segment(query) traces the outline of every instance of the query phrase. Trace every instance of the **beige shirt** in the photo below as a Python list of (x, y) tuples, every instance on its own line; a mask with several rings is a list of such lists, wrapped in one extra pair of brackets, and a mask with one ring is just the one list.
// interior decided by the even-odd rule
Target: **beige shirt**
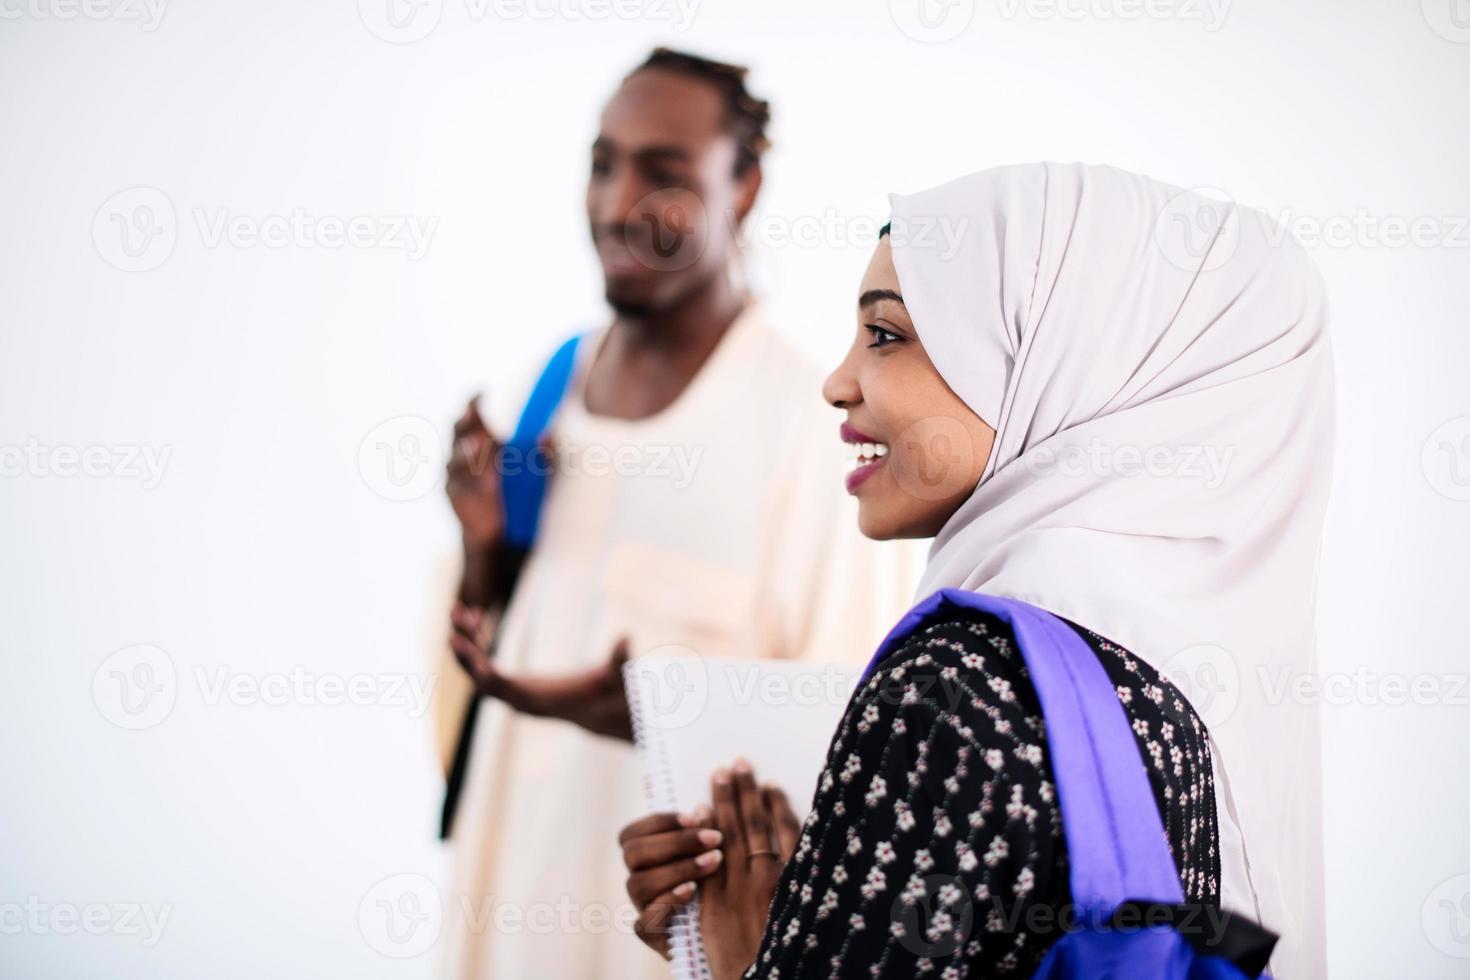
[[(671, 406), (647, 419), (633, 421), (591, 416), (584, 408), (581, 379), (605, 332), (580, 346), (578, 369), (552, 428), (560, 468), (549, 485), (536, 545), (505, 618), (497, 661), (507, 673), (555, 673), (604, 662), (620, 636), (628, 636), (633, 656), (673, 643), (709, 656), (774, 657), (862, 664), (908, 603), (912, 587), (904, 550), (863, 540), (857, 529), (855, 503), (841, 487), (846, 453), (837, 436), (840, 417), (820, 399), (821, 371), (750, 310), (731, 326), (701, 370)], [(646, 812), (634, 751), (627, 743), (592, 736), (572, 725), (515, 715), (500, 705), (487, 704), (480, 718), (456, 823), (453, 886), (444, 903), (447, 973), (456, 977), (668, 977), (668, 966), (636, 940), (616, 835), (623, 825)], [(441, 684), (448, 736), (464, 691)], [(811, 786), (787, 787), (793, 795), (809, 796), (818, 774)]]

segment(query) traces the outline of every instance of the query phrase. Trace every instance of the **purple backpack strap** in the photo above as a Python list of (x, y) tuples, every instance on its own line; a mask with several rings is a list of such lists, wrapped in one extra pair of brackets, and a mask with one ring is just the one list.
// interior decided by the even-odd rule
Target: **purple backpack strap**
[(954, 607), (981, 610), (1009, 624), (1042, 708), (1052, 771), (1055, 777), (1067, 846), (1072, 896), (1081, 918), (1101, 921), (1125, 901), (1181, 904), (1183, 893), (1139, 749), (1115, 689), (1091, 648), (1069, 625), (1043, 609), (1018, 600), (946, 588), (925, 598), (906, 614), (882, 642), (864, 674), (865, 681), (881, 662), (924, 623)]

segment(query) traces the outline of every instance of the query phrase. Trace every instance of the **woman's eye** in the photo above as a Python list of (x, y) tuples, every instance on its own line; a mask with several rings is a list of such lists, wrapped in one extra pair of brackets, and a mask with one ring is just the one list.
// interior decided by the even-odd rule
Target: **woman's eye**
[(874, 324), (866, 324), (865, 328), (873, 338), (873, 342), (867, 345), (871, 348), (883, 347), (903, 339), (899, 336)]

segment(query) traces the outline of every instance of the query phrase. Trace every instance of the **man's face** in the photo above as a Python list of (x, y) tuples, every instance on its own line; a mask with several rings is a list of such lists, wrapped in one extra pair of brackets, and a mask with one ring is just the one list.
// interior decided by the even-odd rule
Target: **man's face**
[(716, 87), (699, 79), (656, 69), (645, 69), (628, 78), (605, 108), (594, 148), (586, 201), (591, 231), (603, 269), (606, 299), (619, 313), (644, 316), (672, 306), (722, 271), (735, 247), (736, 228), (752, 202), (760, 178), (757, 166), (736, 177), (737, 144), (725, 127), (725, 106)]

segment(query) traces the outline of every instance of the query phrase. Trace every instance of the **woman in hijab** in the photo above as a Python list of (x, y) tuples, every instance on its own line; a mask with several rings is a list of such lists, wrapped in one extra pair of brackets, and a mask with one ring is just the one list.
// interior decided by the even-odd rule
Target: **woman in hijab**
[[(874, 538), (935, 537), (918, 596), (948, 587), (1019, 599), (1059, 616), (1084, 639), (1108, 675), (1134, 734), (1187, 904), (1225, 919), (1257, 921), (1281, 936), (1270, 961), (1278, 978), (1324, 973), (1318, 735), (1315, 711), (1282, 695), (1295, 676), (1312, 674), (1315, 568), (1332, 461), (1332, 378), (1322, 283), (1304, 252), (1262, 215), (1105, 166), (1034, 164), (985, 170), (919, 194), (892, 197), (892, 231), (880, 241), (859, 289), (857, 339), (823, 389), (859, 459), (846, 484), (859, 501), (862, 532)], [(713, 775), (713, 813), (654, 815), (625, 829), (622, 840), (642, 937), (657, 949), (672, 907), (700, 893), (700, 929), (715, 977), (1029, 976), (1066, 926), (1068, 856), (1041, 709), (1007, 624), (984, 613), (956, 608), (922, 626), (880, 660), (853, 697), (834, 737), (805, 822), (798, 829), (783, 798), (742, 764)], [(960, 232), (956, 246), (924, 232), (942, 221)]]

